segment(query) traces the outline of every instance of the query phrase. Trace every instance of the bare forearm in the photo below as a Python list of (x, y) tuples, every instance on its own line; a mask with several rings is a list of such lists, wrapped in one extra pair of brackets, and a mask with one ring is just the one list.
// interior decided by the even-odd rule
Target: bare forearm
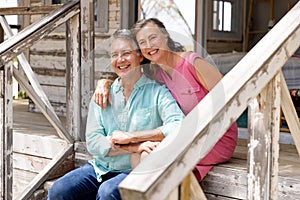
[(160, 143), (161, 142), (145, 141), (147, 142), (135, 143), (127, 144), (123, 145), (119, 145), (119, 147), (126, 151), (133, 153), (140, 153), (144, 152), (151, 153)]
[(132, 143), (132, 144), (116, 145), (113, 146), (115, 147), (112, 147), (107, 155), (108, 156), (116, 156), (124, 154), (133, 153), (138, 153), (140, 143)]
[(164, 135), (163, 134), (160, 130), (156, 129), (152, 129), (154, 130), (148, 130), (133, 132), (129, 132), (115, 131), (112, 135), (111, 139), (112, 143), (117, 144), (125, 144), (142, 142), (149, 141), (161, 141), (164, 139)]
[(119, 145), (118, 147), (116, 146), (114, 147), (112, 147), (108, 153), (107, 156), (116, 156), (130, 153), (130, 151), (128, 151), (124, 148), (121, 148)]
[(162, 132), (158, 129), (154, 129), (152, 130), (148, 130), (133, 132), (133, 142), (143, 142), (147, 141), (158, 142), (162, 141), (164, 138), (164, 136)]

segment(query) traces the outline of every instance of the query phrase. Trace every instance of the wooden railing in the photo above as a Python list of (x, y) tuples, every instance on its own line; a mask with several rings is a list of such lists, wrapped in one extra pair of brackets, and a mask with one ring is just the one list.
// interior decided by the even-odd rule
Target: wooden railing
[[(83, 1), (76, 0), (70, 1), (54, 10), (39, 20), (27, 27), (17, 34), (13, 36), (4, 16), (0, 16), (1, 26), (10, 38), (0, 44), (1, 79), (0, 100), (1, 121), (0, 138), (1, 139), (0, 162), (1, 175), (0, 199), (12, 200), (12, 175), (13, 177), (12, 157), (12, 75), (25, 90), (27, 94), (38, 107), (55, 129), (60, 137), (67, 141), (67, 145), (51, 161), (31, 182), (20, 196), (13, 199), (28, 199), (33, 193), (47, 178), (74, 150), (73, 144), (76, 139), (80, 138), (82, 119), (82, 113), (87, 113), (85, 108), (81, 106), (82, 101), (80, 91), (87, 94), (90, 93), (90, 88), (81, 89), (80, 76), (90, 76), (90, 69), (93, 69), (93, 40), (90, 39), (93, 32), (93, 27), (89, 19), (93, 19), (89, 15), (93, 9), (93, 0)], [(54, 111), (25, 57), (22, 53), (36, 42), (42, 39), (46, 36), (62, 23), (66, 23), (67, 61), (67, 87), (67, 128), (64, 127)], [(39, 9), (33, 6), (31, 10), (19, 8), (13, 10), (18, 10), (23, 14), (31, 14), (44, 13), (54, 8), (49, 6), (44, 9)], [(20, 64), (26, 75), (26, 77), (16, 68), (11, 63), (12, 59), (17, 57)], [(84, 45), (80, 46), (80, 39), (86, 41)], [(80, 8), (84, 8), (85, 12), (80, 12)], [(93, 81), (93, 77), (87, 80)], [(11, 14), (6, 10), (6, 14)], [(85, 98), (89, 98), (86, 94)]]
[[(280, 74), (280, 69), (286, 61), (300, 45), (300, 3), (298, 3), (220, 82), (193, 110), (185, 119), (180, 128), (173, 134), (167, 137), (157, 149), (146, 159), (121, 183), (120, 188), (123, 199), (164, 199), (185, 179), (198, 161), (203, 158), (228, 128), (248, 106), (251, 114), (249, 130), (250, 140), (248, 172), (248, 199), (254, 199), (254, 192), (262, 196), (276, 199), (277, 192), (279, 119), (280, 99), (282, 108), (292, 133), (298, 152), (300, 152), (300, 126), (283, 78)], [(0, 45), (1, 70), (3, 70), (3, 82), (1, 82), (1, 96), (0, 100), (1, 120), (0, 138), (2, 147), (0, 151), (1, 185), (1, 199), (12, 200), (12, 161), (11, 157), (12, 149), (12, 105), (11, 82), (12, 74), (22, 84), (26, 91), (61, 136), (69, 143), (28, 186), (18, 199), (28, 199), (35, 190), (45, 181), (47, 177), (73, 149), (73, 138), (78, 136), (81, 115), (80, 96), (78, 92), (79, 86), (79, 77), (83, 75), (79, 65), (83, 68), (93, 56), (89, 51), (92, 45), (84, 46), (79, 50), (79, 38), (83, 41), (89, 41), (91, 35), (87, 26), (88, 21), (81, 25), (81, 30), (79, 30), (79, 5), (84, 5), (88, 8), (89, 1), (76, 1), (69, 2)], [(73, 50), (68, 52), (69, 70), (67, 103), (69, 107), (78, 111), (68, 112), (67, 124), (70, 126), (65, 130), (57, 120), (52, 110), (38, 88), (28, 84), (22, 76), (9, 62), (34, 43), (41, 39), (59, 25), (67, 21), (68, 36), (67, 40), (68, 48)], [(261, 138), (266, 138), (263, 149), (258, 149), (255, 143)], [(81, 18), (85, 20), (90, 19), (81, 12)], [(259, 157), (253, 155), (259, 150), (259, 155), (268, 155)], [(264, 171), (251, 169), (266, 169)], [(85, 51), (84, 56), (80, 51)], [(194, 178), (189, 176), (187, 180)]]
[(234, 67), (186, 117), (178, 130), (166, 138), (153, 153), (132, 171), (129, 176), (119, 185), (123, 200), (144, 199), (165, 199), (185, 178), (191, 171), (199, 160), (203, 158), (222, 136), (229, 127), (240, 115), (248, 107), (250, 115), (249, 132), (250, 140), (248, 154), (248, 199), (276, 199), (278, 191), (279, 121), (280, 115), (280, 103), (289, 126), (297, 149), (300, 156), (300, 125), (283, 77), (280, 72), (282, 67), (287, 60), (296, 50), (300, 45), (300, 1), (294, 8), (288, 12), (264, 38)]

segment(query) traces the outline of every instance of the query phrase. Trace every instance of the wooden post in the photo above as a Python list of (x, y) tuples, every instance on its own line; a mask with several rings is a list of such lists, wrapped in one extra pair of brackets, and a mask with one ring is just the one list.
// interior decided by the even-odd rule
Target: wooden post
[(283, 75), (281, 71), (281, 102), (282, 100), (281, 104), (282, 110), (284, 114), (288, 125), (295, 144), (299, 157), (300, 155), (300, 134), (299, 136), (300, 128), (300, 124), (297, 113), (296, 111), (287, 86)]
[(1, 66), (0, 71), (0, 140), (1, 144), (0, 153), (0, 200), (4, 200), (3, 199), (5, 192), (5, 190), (4, 185), (5, 187), (5, 183), (4, 176), (5, 178), (4, 169), (4, 155), (5, 149), (3, 148), (4, 144), (3, 136), (4, 137), (4, 124), (5, 115), (3, 107), (4, 97), (4, 90), (5, 86), (4, 81), (4, 66)]
[(179, 187), (175, 187), (170, 193), (165, 200), (179, 200)]
[(94, 91), (94, 5), (93, 0), (86, 0), (84, 1), (80, 1), (81, 13), (80, 11), (81, 17), (81, 45), (81, 103), (81, 129), (80, 133), (79, 138), (75, 138), (75, 140), (80, 139), (85, 142), (85, 132), (86, 120), (88, 112), (88, 108), (90, 100)]
[(196, 12), (195, 21), (196, 19), (195, 28), (195, 33), (196, 31), (195, 38), (196, 41), (195, 46), (195, 51), (200, 55), (203, 57), (206, 57), (206, 51), (203, 50), (205, 50), (207, 45), (206, 42), (206, 34), (205, 29), (206, 31), (205, 22), (206, 15), (204, 14), (206, 10), (206, 7), (207, 1), (203, 0), (196, 0), (195, 4), (196, 10), (200, 11), (198, 12)]
[(0, 138), (1, 144), (0, 153), (1, 151), (0, 158), (1, 156), (0, 165), (1, 172), (0, 176), (1, 184), (0, 190), (1, 194), (0, 199), (11, 200), (12, 198), (12, 178), (13, 174), (12, 169), (12, 130), (13, 120), (12, 113), (13, 115), (12, 102), (12, 62), (11, 62), (4, 66), (4, 71), (1, 71), (1, 76), (2, 82), (1, 80), (0, 99), (0, 109), (1, 113), (0, 122), (1, 129), (0, 130)]
[(183, 200), (190, 200), (191, 198), (190, 199), (191, 193), (191, 176), (193, 176), (193, 174), (189, 173), (185, 179), (183, 181), (180, 186), (180, 199)]
[(190, 172), (186, 178), (183, 181), (180, 186), (180, 199), (183, 200), (205, 200), (207, 199), (203, 191), (193, 172)]
[(191, 198), (189, 199), (194, 200), (205, 200), (207, 199), (198, 181), (192, 172), (190, 172), (190, 184)]
[(280, 115), (281, 109), (280, 111), (281, 93), (281, 86), (280, 88), (281, 78), (279, 72), (274, 78), (270, 84), (272, 84), (271, 88), (272, 90), (273, 105), (272, 107), (270, 127), (271, 129), (271, 147), (270, 164), (271, 162), (270, 171), (270, 199), (275, 200), (278, 198), (278, 184), (279, 162), (279, 144), (280, 130), (279, 132), (280, 126)]
[(190, 172), (178, 187), (177, 187), (170, 193), (166, 199), (167, 200), (205, 200), (207, 199), (199, 183), (193, 173), (194, 172)]
[(280, 98), (279, 75), (277, 75), (258, 96), (257, 98), (253, 99), (249, 106), (249, 119), (248, 126), (249, 134), (248, 157), (248, 190), (247, 199), (251, 200), (256, 199), (277, 199), (278, 191), (277, 187), (278, 181), (278, 169), (279, 147), (279, 127), (280, 105)]
[[(18, 24), (21, 25), (21, 30), (18, 30), (18, 32), (20, 31), (31, 24), (31, 15), (18, 15)], [(30, 7), (30, 0), (18, 0), (18, 6), (26, 6)], [(29, 63), (30, 60), (30, 56), (29, 49), (27, 49), (23, 51), (24, 56)], [(23, 76), (24, 72), (22, 68), (20, 68), (20, 71)], [(25, 92), (25, 90), (24, 89), (20, 87), (19, 90), (20, 91)]]
[(80, 101), (80, 73), (81, 75), (80, 66), (80, 47), (79, 43), (80, 39), (79, 23), (79, 13), (67, 21), (66, 32), (67, 37), (66, 38), (67, 46), (66, 50), (67, 52), (66, 75), (67, 90), (66, 99), (66, 111), (67, 109), (66, 116), (67, 121), (66, 126), (67, 131), (76, 139), (80, 138), (81, 125), (80, 120), (81, 116)]

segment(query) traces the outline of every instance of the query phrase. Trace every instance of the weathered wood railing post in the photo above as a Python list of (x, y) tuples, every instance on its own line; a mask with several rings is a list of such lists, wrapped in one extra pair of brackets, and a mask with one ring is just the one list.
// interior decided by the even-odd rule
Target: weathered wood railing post
[(251, 200), (266, 199), (276, 199), (278, 195), (278, 169), (279, 147), (279, 128), (280, 106), (280, 85), (279, 81), (280, 77), (278, 74), (257, 97), (258, 98), (253, 99), (249, 106), (249, 117), (248, 128), (249, 134), (248, 157), (248, 190), (247, 199)]
[(1, 158), (0, 163), (0, 167), (1, 171), (0, 178), (0, 185), (1, 183), (0, 190), (1, 194), (0, 199), (3, 200), (12, 200), (12, 178), (13, 174), (12, 167), (12, 134), (13, 130), (12, 101), (12, 62), (7, 63), (9, 64), (4, 65), (0, 72), (1, 77), (0, 78), (0, 114), (1, 112), (0, 119), (0, 142), (1, 140), (0, 155)]
[(300, 136), (299, 132), (300, 128), (300, 124), (299, 119), (290, 94), (282, 72), (281, 73), (281, 106), (283, 113), (284, 114), (288, 125), (295, 144), (299, 157), (300, 155)]
[(80, 64), (80, 29), (79, 31), (80, 23), (80, 17), (78, 13), (66, 22), (66, 49), (67, 53), (66, 64), (66, 86), (67, 90), (66, 95), (66, 121), (67, 119), (66, 127), (67, 131), (72, 135), (75, 140), (79, 137), (81, 130), (81, 122), (80, 124), (81, 116), (81, 109), (80, 80), (81, 71)]
[(81, 108), (80, 106), (81, 114), (81, 131), (78, 137), (83, 141), (85, 141), (85, 129), (89, 103), (94, 89), (94, 13), (94, 5), (93, 0), (86, 0), (84, 1), (80, 1), (81, 13), (80, 11), (81, 27), (81, 57)]
[[(23, 192), (17, 199), (29, 199), (33, 193), (47, 178), (51, 173), (55, 171), (64, 160), (74, 151), (73, 142), (73, 137), (67, 132), (58, 118), (52, 109), (47, 109), (49, 106), (43, 101), (42, 101), (38, 91), (29, 84), (17, 68), (11, 67), (10, 70), (4, 69), (5, 74), (3, 78), (6, 78), (1, 86), (1, 115), (0, 119), (1, 123), (1, 129), (0, 133), (2, 145), (0, 152), (1, 185), (0, 189), (1, 197), (6, 200), (10, 200), (12, 196), (12, 161), (10, 157), (12, 154), (12, 135), (7, 133), (12, 133), (12, 96), (11, 91), (8, 86), (11, 84), (11, 71), (13, 68), (13, 73), (15, 78), (23, 87), (31, 98), (38, 106), (45, 116), (57, 131), (60, 136), (67, 141), (67, 143), (48, 164), (26, 187)], [(66, 3), (62, 6), (51, 12), (42, 19), (35, 22), (25, 29), (1, 44), (0, 52), (1, 58), (1, 69), (3, 64), (7, 64), (15, 57), (22, 53), (27, 48), (31, 46), (35, 42), (43, 38), (54, 29), (71, 18), (72, 26), (79, 28), (79, 0), (75, 0)], [(71, 63), (77, 71), (79, 67), (79, 54), (75, 52), (77, 48), (75, 48), (71, 55), (73, 55), (74, 62)], [(71, 41), (77, 43), (76, 39), (78, 39), (79, 31), (73, 30), (77, 37), (77, 38)], [(77, 92), (80, 91), (76, 85), (72, 90), (73, 94), (75, 90)], [(77, 74), (71, 82), (77, 82), (78, 76)], [(73, 49), (77, 44), (72, 44)]]

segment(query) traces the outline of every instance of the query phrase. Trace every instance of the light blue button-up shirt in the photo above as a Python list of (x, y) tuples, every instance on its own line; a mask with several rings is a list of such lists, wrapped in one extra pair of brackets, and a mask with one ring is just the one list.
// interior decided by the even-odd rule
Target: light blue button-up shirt
[(168, 89), (164, 86), (159, 84), (154, 81), (149, 79), (143, 75), (136, 83), (129, 99), (125, 105), (125, 98), (123, 94), (123, 89), (119, 79), (116, 79), (112, 85), (110, 91), (112, 98), (112, 105), (108, 105), (106, 110), (101, 109), (92, 99), (90, 103), (86, 129), (86, 142), (88, 151), (93, 155), (93, 159), (89, 161), (94, 166), (98, 181), (102, 181), (100, 176), (108, 172), (125, 172), (131, 170), (130, 161), (130, 155), (126, 154), (117, 156), (107, 156), (110, 149), (109, 135), (110, 137), (113, 131), (118, 130), (126, 132), (131, 132), (145, 130), (160, 129), (165, 136), (172, 132), (182, 120), (184, 116)]

